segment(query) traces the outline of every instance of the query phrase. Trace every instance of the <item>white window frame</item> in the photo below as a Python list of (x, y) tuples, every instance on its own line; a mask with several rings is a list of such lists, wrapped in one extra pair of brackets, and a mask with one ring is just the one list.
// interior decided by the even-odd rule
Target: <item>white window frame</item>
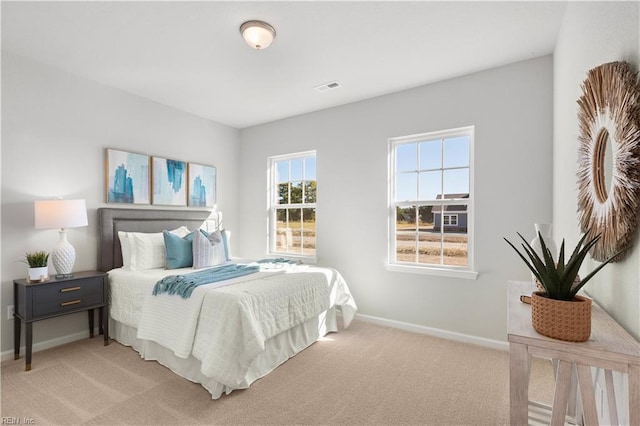
[[(278, 188), (276, 163), (283, 161), (302, 159), (312, 157), (316, 157), (316, 182), (318, 181), (317, 172), (317, 152), (314, 150), (268, 157), (268, 189), (267, 193), (268, 229), (267, 247), (266, 251), (268, 256), (273, 256), (298, 259), (302, 260), (306, 263), (316, 263), (317, 259), (318, 241), (318, 236), (316, 230), (316, 247), (313, 255), (298, 253), (280, 252), (276, 251), (277, 233), (277, 222), (276, 213), (277, 209), (288, 208), (293, 208), (300, 209), (311, 208), (315, 209), (317, 226), (317, 191), (316, 194), (316, 203), (277, 204), (279, 192)], [(304, 161), (303, 163), (303, 177), (304, 175)]]
[[(474, 240), (473, 236), (475, 231), (473, 210), (474, 200), (474, 125), (446, 130), (392, 138), (388, 139), (388, 258), (386, 269), (390, 271), (424, 274), (467, 279), (477, 279), (478, 274), (474, 269)], [(413, 200), (406, 202), (395, 202), (396, 159), (395, 154), (397, 145), (422, 142), (427, 140), (451, 138), (457, 136), (469, 136), (469, 198), (465, 203), (467, 207), (467, 266), (424, 264), (396, 261), (396, 207), (420, 204), (437, 205), (443, 206), (448, 205), (459, 205), (461, 200)], [(441, 210), (441, 222), (444, 222), (444, 212)]]
[[(443, 214), (443, 226), (458, 226), (458, 214), (453, 214), (449, 213), (447, 214)], [(444, 218), (446, 217), (447, 219), (446, 224)], [(451, 219), (456, 219), (454, 220)]]

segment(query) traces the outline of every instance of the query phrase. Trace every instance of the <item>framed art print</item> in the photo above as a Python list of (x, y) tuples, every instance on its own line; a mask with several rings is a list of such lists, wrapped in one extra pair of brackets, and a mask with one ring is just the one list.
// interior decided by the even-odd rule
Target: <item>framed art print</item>
[(106, 169), (105, 171), (107, 203), (150, 204), (149, 177), (149, 156), (147, 155), (112, 149), (106, 149)]
[(187, 166), (186, 162), (158, 157), (152, 157), (152, 204), (157, 205), (186, 206), (187, 188)]
[(189, 188), (188, 205), (191, 207), (213, 207), (216, 203), (216, 167), (190, 163), (189, 164), (188, 174), (189, 178)]

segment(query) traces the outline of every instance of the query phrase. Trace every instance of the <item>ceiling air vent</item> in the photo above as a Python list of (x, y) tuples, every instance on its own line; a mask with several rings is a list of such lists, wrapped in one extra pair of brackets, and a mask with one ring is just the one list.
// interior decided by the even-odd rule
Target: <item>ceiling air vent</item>
[(334, 81), (327, 83), (317, 86), (314, 87), (315, 90), (319, 92), (324, 92), (341, 87), (343, 85), (337, 81)]

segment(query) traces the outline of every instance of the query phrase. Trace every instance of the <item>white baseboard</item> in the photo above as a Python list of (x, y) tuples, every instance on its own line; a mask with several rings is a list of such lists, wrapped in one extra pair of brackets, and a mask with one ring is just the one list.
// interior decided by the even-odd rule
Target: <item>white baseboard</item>
[(357, 314), (356, 318), (366, 322), (391, 327), (450, 340), (466, 343), (502, 350), (508, 350), (508, 343), (505, 341), (501, 341), (474, 336), (430, 327), (399, 321), (376, 317), (367, 315)]
[[(363, 321), (371, 323), (423, 334), (446, 339), (460, 342), (473, 344), (500, 350), (508, 350), (508, 343), (506, 342), (469, 335), (415, 324), (367, 315), (357, 314), (357, 318)], [(79, 340), (89, 338), (89, 331), (84, 331), (40, 342), (34, 343), (33, 348), (33, 353), (43, 350)], [(1, 353), (1, 361), (13, 359), (14, 354), (12, 349)], [(21, 357), (24, 357), (25, 351), (25, 347), (21, 346)]]
[[(80, 332), (40, 342), (34, 343), (32, 349), (32, 353), (69, 343), (79, 340), (89, 338), (89, 332), (88, 330)], [(14, 358), (14, 350), (12, 350), (1, 352), (1, 360), (3, 361)], [(24, 359), (26, 351), (25, 345), (20, 347), (20, 353), (21, 359)], [(21, 341), (24, 343), (24, 337)]]

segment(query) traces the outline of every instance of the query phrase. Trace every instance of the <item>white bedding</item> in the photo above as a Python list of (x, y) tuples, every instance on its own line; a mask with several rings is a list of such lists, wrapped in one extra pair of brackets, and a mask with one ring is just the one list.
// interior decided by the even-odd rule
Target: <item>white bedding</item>
[[(341, 306), (345, 328), (349, 325), (355, 314), (357, 307), (342, 276), (333, 269), (299, 265), (266, 264), (258, 273), (226, 281), (197, 287), (190, 298), (184, 299), (175, 295), (151, 295), (154, 284), (165, 276), (192, 272), (193, 269), (132, 271), (117, 268), (109, 272), (111, 287), (111, 318), (123, 325), (137, 330), (137, 339), (158, 344), (177, 358), (197, 360), (201, 375), (220, 383), (227, 391), (248, 386), (256, 377), (249, 381), (256, 373), (252, 371), (258, 358), (263, 358), (267, 341), (286, 332), (320, 317), (324, 319), (326, 312), (336, 306)], [(277, 364), (265, 370), (274, 369)]]

